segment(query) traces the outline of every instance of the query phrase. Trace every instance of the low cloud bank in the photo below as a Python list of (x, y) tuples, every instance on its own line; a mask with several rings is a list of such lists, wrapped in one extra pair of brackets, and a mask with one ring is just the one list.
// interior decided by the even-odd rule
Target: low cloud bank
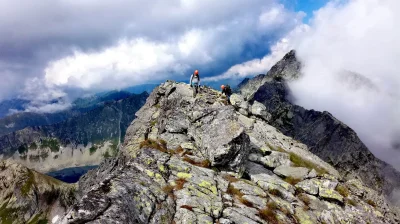
[(315, 14), (309, 30), (299, 35), (298, 40), (294, 45), (298, 55), (304, 65), (302, 78), (290, 85), (296, 99), (296, 103), (305, 107), (323, 111), (328, 111), (355, 130), (359, 136), (375, 155), (391, 164), (400, 171), (400, 152), (398, 148), (400, 136), (400, 78), (399, 73), (400, 57), (400, 31), (394, 28), (400, 26), (400, 2), (396, 0), (379, 1), (375, 0), (356, 0), (344, 3), (335, 1), (330, 3)]
[(299, 59), (303, 64), (301, 79), (290, 84), (295, 99), (295, 103), (309, 109), (328, 111), (340, 120), (354, 129), (360, 138), (377, 157), (387, 162), (400, 171), (400, 43), (400, 31), (396, 27), (400, 27), (400, 1), (394, 0), (354, 0), (352, 1), (332, 1), (314, 13), (310, 23), (300, 25), (271, 47), (271, 53), (262, 58), (235, 65), (219, 76), (209, 79), (216, 80), (227, 78), (241, 78), (256, 75), (260, 73), (265, 74), (268, 69), (279, 60), (291, 49), (295, 49)]

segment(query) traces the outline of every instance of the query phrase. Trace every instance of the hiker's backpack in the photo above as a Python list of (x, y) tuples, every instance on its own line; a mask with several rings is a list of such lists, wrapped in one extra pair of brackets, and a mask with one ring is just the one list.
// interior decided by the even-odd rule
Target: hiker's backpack
[(233, 94), (232, 93), (231, 89), (229, 85), (227, 85), (226, 84), (225, 89), (226, 94), (231, 95), (229, 94)]

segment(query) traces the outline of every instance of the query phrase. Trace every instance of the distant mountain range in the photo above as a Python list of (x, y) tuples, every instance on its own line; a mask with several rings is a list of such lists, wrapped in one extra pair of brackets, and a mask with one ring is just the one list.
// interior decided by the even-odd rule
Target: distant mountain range
[(21, 99), (13, 99), (9, 100), (5, 100), (1, 102), (0, 103), (0, 118), (4, 117), (8, 115), (14, 111), (21, 111), (25, 109), (25, 107), (29, 102), (29, 101)]
[(144, 92), (151, 92), (157, 84), (146, 84), (126, 88), (122, 90), (117, 90), (98, 93), (90, 96), (76, 99), (72, 102), (72, 106), (68, 109), (52, 113), (23, 112), (31, 102), (23, 99), (13, 99), (0, 102), (0, 136), (22, 129), (26, 127), (35, 126), (49, 125), (61, 122), (69, 118), (77, 116), (101, 106), (106, 102), (111, 101), (124, 99), (134, 94), (140, 94)]
[(71, 109), (54, 113), (42, 113), (20, 112), (0, 119), (0, 157), (7, 158), (21, 163), (31, 168), (45, 172), (70, 167), (92, 165), (96, 165), (105, 157), (115, 156), (118, 150), (118, 146), (125, 133), (126, 129), (135, 117), (135, 112), (145, 103), (148, 93), (135, 94), (125, 91), (112, 91), (74, 100)]

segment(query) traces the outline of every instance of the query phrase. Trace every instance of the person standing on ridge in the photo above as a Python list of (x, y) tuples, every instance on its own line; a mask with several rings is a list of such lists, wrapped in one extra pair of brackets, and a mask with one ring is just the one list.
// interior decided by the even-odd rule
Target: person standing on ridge
[(192, 75), (191, 74), (190, 81), (190, 85), (193, 89), (193, 97), (197, 97), (196, 96), (198, 92), (198, 89), (200, 85), (200, 80), (199, 71), (197, 70), (196, 69)]
[(232, 94), (232, 92), (230, 86), (228, 85), (224, 86), (226, 85), (221, 85), (222, 94), (224, 94), (227, 98), (229, 104), (230, 102), (230, 97)]

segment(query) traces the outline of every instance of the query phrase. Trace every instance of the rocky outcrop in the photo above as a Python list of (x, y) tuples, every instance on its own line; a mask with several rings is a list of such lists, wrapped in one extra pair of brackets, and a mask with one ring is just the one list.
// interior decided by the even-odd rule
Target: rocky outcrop
[(335, 167), (346, 179), (361, 178), (366, 185), (374, 189), (389, 195), (395, 189), (400, 187), (400, 173), (391, 166), (375, 157), (362, 142), (351, 128), (338, 120), (328, 112), (322, 112), (311, 110), (307, 110), (297, 105), (291, 103), (291, 94), (287, 83), (298, 78), (301, 74), (301, 64), (296, 58), (295, 52), (291, 51), (265, 75), (256, 77), (242, 86), (242, 93), (252, 96), (248, 99), (251, 102), (261, 103), (266, 106), (266, 111), (271, 115), (268, 123), (275, 127), (284, 134), (293, 138), (307, 145), (310, 151)]
[(252, 113), (252, 104), (247, 107), (247, 117), (240, 109), (245, 110), (241, 103), (227, 104), (226, 100), (216, 91), (206, 88), (201, 89), (197, 97), (193, 99), (190, 87), (186, 84), (167, 81), (153, 91), (145, 104), (136, 114), (137, 118), (129, 125), (120, 156), (113, 160), (107, 160), (98, 168), (87, 173), (79, 182), (79, 199), (57, 223), (307, 223), (395, 223), (400, 221), (396, 213), (383, 197), (357, 180), (345, 181), (333, 167), (308, 151), (307, 146), (281, 133), (265, 121), (262, 116)]
[(274, 77), (277, 73), (279, 77), (283, 77), (288, 80), (294, 80), (300, 76), (301, 63), (296, 59), (294, 49), (284, 56), (284, 58), (271, 68), (267, 74), (268, 75), (262, 74), (258, 75), (251, 79), (246, 79), (242, 81), (239, 85), (238, 92), (242, 95), (248, 100), (253, 99), (255, 94), (260, 87), (270, 80), (273, 75)]
[(43, 175), (20, 165), (11, 163), (6, 161), (0, 161), (0, 223), (9, 224), (16, 223), (30, 223), (34, 224), (41, 223), (50, 223), (54, 220), (55, 221), (64, 214), (66, 210), (75, 201), (75, 186), (66, 184), (48, 176)]

